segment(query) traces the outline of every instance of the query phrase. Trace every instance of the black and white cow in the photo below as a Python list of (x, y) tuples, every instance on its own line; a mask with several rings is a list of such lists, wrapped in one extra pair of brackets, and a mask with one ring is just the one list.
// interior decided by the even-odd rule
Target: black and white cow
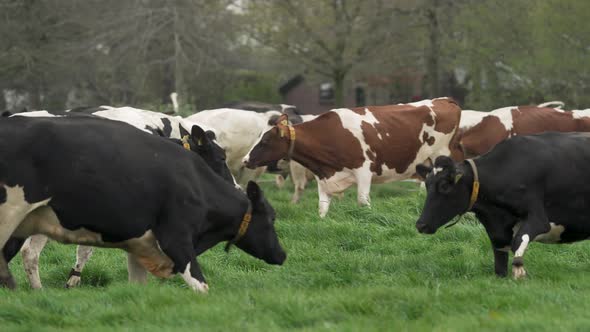
[(433, 167), (422, 165), (416, 167), (417, 173), (426, 179), (427, 196), (423, 211), (415, 226), (422, 233), (431, 234), (455, 217), (469, 211), (473, 211), (486, 230), (493, 246), (496, 274), (502, 276), (507, 275), (508, 253), (510, 249), (514, 252), (512, 270), (514, 278), (520, 278), (526, 275), (523, 265), (523, 256), (531, 240), (548, 243), (566, 243), (588, 239), (590, 235), (590, 175), (587, 170), (590, 159), (590, 133), (560, 133), (550, 132), (533, 135), (515, 136), (498, 144), (488, 153), (478, 158), (455, 163), (449, 157), (437, 157)]
[[(128, 123), (143, 131), (165, 137), (200, 155), (210, 168), (229, 182), (236, 184), (234, 179), (229, 170), (225, 161), (225, 152), (215, 141), (215, 135), (213, 131), (204, 129), (200, 126), (191, 122), (184, 121), (179, 117), (169, 117), (159, 113), (136, 109), (131, 107), (113, 108), (103, 106), (94, 108), (85, 108), (76, 112), (56, 112), (38, 111), (14, 114), (16, 116), (45, 117), (97, 116), (104, 118)], [(42, 287), (39, 275), (39, 256), (47, 242), (47, 237), (43, 235), (36, 235), (27, 240), (22, 247), (21, 252), (26, 273), (32, 288), (37, 289)], [(70, 272), (66, 287), (74, 287), (80, 284), (82, 271), (93, 253), (93, 248), (89, 246), (78, 246), (76, 253), (76, 262)], [(170, 160), (171, 165), (176, 161)], [(7, 254), (11, 255), (8, 250)]]
[[(208, 288), (196, 259), (198, 255), (220, 242), (229, 241), (246, 252), (271, 264), (282, 264), (287, 257), (279, 243), (274, 227), (275, 213), (256, 183), (249, 183), (245, 194), (213, 172), (197, 154), (187, 152), (177, 144), (142, 132), (124, 123), (88, 117), (45, 118), (11, 117), (0, 120), (0, 247), (4, 248), (10, 238), (23, 239), (35, 234), (43, 234), (61, 242), (122, 249), (128, 252), (128, 264), (130, 281), (146, 282), (146, 270), (163, 279), (179, 273), (191, 288), (205, 293)], [(14, 288), (15, 283), (7, 264), (10, 258), (2, 254), (0, 258), (0, 284)]]

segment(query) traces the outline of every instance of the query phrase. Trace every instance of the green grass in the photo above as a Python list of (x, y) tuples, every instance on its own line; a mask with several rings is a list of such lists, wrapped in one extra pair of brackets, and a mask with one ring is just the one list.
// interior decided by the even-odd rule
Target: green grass
[(0, 331), (87, 331), (136, 330), (147, 331), (242, 330), (263, 331), (300, 329), (310, 331), (381, 331), (385, 330), (402, 331), (467, 331), (590, 330), (590, 242), (558, 246), (532, 244), (524, 262), (530, 277), (521, 281), (496, 278), (493, 273), (493, 259), (489, 242), (481, 226), (470, 215), (452, 229), (442, 229), (433, 236), (418, 235), (414, 225), (425, 197), (412, 182), (373, 186), (371, 209), (356, 207), (355, 190), (350, 189), (342, 200), (335, 199), (327, 218), (322, 220), (317, 216), (317, 194), (315, 183), (310, 186), (299, 205), (289, 205), (290, 187), (278, 191), (270, 182), (262, 186), (278, 212), (277, 229), (289, 257), (283, 267), (270, 266), (235, 249), (226, 255), (220, 245), (202, 255), (200, 261), (210, 286), (209, 295), (194, 294), (179, 277), (163, 281), (152, 278), (147, 286), (128, 285), (126, 281), (126, 260), (123, 251), (97, 249), (84, 272), (82, 288), (70, 290), (62, 289), (75, 256), (75, 247), (50, 243), (41, 256), (41, 276), (45, 287), (43, 291), (30, 291), (19, 257), (10, 264), (20, 286), (17, 291), (0, 290)]

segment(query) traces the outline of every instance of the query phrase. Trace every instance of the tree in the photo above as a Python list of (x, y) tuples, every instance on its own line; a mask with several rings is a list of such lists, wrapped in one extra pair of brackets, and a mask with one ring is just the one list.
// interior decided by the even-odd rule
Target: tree
[(389, 1), (381, 0), (360, 1), (336, 0), (307, 1), (302, 0), (251, 0), (246, 3), (246, 15), (251, 23), (248, 30), (251, 36), (256, 42), (273, 49), (284, 58), (296, 61), (312, 72), (333, 80), (336, 106), (341, 106), (343, 102), (344, 84), (349, 74), (362, 63), (378, 59), (391, 48), (395, 46), (391, 41), (394, 36), (398, 37), (404, 36), (404, 30), (395, 28), (403, 26), (404, 19), (395, 20), (395, 7)]

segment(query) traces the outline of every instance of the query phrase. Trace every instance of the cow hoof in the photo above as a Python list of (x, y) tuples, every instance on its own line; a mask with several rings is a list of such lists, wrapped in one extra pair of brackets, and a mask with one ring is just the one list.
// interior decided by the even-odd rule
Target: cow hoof
[(0, 278), (0, 286), (6, 288), (13, 290), (17, 289), (16, 288), (16, 283), (13, 277), (11, 276), (7, 276), (9, 277), (4, 277)]
[(525, 278), (526, 276), (527, 275), (525, 270), (524, 267), (520, 266), (513, 266), (513, 278), (516, 280)]
[(194, 288), (193, 288), (196, 292), (204, 294), (208, 294), (209, 287), (207, 283), (205, 283), (197, 282)]
[(81, 277), (79, 276), (71, 276), (66, 283), (65, 288), (73, 288), (79, 286), (81, 282)]

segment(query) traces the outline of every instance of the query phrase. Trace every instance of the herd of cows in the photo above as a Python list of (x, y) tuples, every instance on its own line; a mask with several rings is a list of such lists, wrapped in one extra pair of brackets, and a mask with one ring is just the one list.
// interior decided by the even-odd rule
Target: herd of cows
[(287, 258), (274, 229), (276, 213), (255, 181), (264, 171), (289, 172), (295, 187), (292, 201), (296, 204), (311, 175), (317, 180), (320, 217), (327, 215), (332, 197), (356, 183), (358, 204), (370, 206), (370, 185), (414, 178), (425, 182), (427, 195), (424, 208), (416, 224), (418, 232), (430, 234), (456, 217), (469, 211), (474, 212), (488, 234), (493, 247), (496, 275), (507, 275), (509, 250), (513, 251), (512, 272), (515, 279), (525, 276), (523, 257), (530, 241), (569, 243), (590, 237), (590, 176), (585, 170), (590, 161), (590, 131), (590, 109), (565, 111), (557, 101), (536, 106), (507, 107), (488, 112), (463, 110), (450, 98), (438, 98), (405, 104), (335, 109), (319, 115), (300, 115), (293, 106), (283, 105), (256, 111), (233, 108), (206, 110), (185, 118), (128, 107), (105, 107), (79, 108), (61, 112), (36, 111), (12, 114), (5, 111), (0, 119), (0, 284), (13, 289), (17, 286), (7, 264), (20, 250), (31, 288), (42, 288), (38, 267), (39, 255), (49, 238), (64, 243), (78, 244), (77, 258), (66, 285), (71, 288), (80, 284), (81, 272), (92, 253), (92, 247), (120, 248), (127, 252), (129, 281), (146, 283), (148, 272), (165, 279), (178, 273), (194, 291), (205, 292), (209, 289), (197, 261), (198, 255), (221, 242), (227, 242), (226, 251), (233, 245), (270, 264), (282, 264)]

